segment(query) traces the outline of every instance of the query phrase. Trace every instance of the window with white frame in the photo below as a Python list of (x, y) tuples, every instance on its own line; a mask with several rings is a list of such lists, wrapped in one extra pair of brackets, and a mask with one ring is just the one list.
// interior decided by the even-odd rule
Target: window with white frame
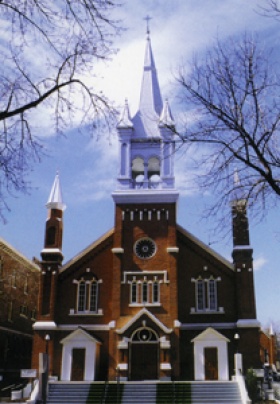
[(195, 293), (196, 303), (195, 312), (214, 312), (218, 311), (217, 290), (217, 282), (221, 279), (216, 277), (216, 279), (211, 276), (210, 278), (203, 278), (199, 277), (198, 279), (192, 279), (195, 284)]
[(97, 313), (98, 311), (99, 286), (100, 281), (98, 281), (94, 276), (90, 279), (86, 279), (82, 277), (81, 279), (75, 282), (77, 285), (77, 296), (76, 311), (79, 313)]
[(130, 301), (133, 305), (134, 304), (138, 303), (138, 286), (136, 281), (135, 280), (131, 282), (130, 289)]
[(130, 282), (130, 304), (135, 305), (160, 305), (160, 282), (157, 280), (149, 280), (145, 279), (143, 280), (134, 280)]
[(152, 299), (153, 303), (159, 303), (160, 301), (160, 283), (156, 280), (155, 280), (152, 285)]

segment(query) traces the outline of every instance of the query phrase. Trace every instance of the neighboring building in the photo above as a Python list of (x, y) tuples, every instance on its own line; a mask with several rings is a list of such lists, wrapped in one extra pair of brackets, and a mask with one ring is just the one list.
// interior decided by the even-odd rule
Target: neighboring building
[(40, 267), (26, 258), (12, 247), (4, 240), (0, 238), (0, 353), (0, 375), (3, 376), (3, 382), (6, 383), (19, 378), (20, 370), (30, 368), (31, 364), (31, 359), (33, 332), (32, 325), (36, 321), (40, 272)]
[[(237, 350), (243, 354), (244, 369), (251, 367), (260, 367), (259, 344), (259, 323), (256, 319), (252, 256), (246, 211), (246, 201), (239, 195), (232, 202), (233, 237), (233, 263), (228, 261), (176, 223), (178, 193), (175, 188), (173, 119), (168, 103), (162, 101), (150, 40), (148, 34), (139, 109), (135, 116), (131, 119), (127, 102), (117, 128), (120, 142), (120, 162), (117, 188), (112, 194), (115, 205), (115, 226), (63, 266), (62, 233), (64, 204), (61, 195), (59, 179), (57, 174), (47, 205), (48, 210), (45, 243), (42, 253), (42, 270), (39, 299), (38, 319), (34, 325), (33, 367), (38, 368), (39, 353), (47, 349), (45, 338), (49, 334), (50, 372), (61, 380), (113, 380), (118, 376), (123, 380), (145, 380), (149, 379), (174, 380), (228, 380), (234, 372), (234, 354)], [(239, 338), (238, 348), (234, 337), (238, 332)]]
[(278, 353), (277, 338), (276, 334), (275, 334), (272, 326), (267, 330), (260, 330), (260, 349), (261, 363), (264, 364), (277, 367), (279, 369)]

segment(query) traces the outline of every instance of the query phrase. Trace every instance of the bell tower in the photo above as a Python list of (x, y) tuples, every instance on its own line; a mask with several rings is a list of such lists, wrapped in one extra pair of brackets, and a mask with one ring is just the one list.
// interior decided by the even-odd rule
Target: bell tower
[[(176, 236), (176, 206), (179, 193), (175, 188), (174, 165), (174, 153), (175, 145), (173, 129), (175, 125), (167, 99), (163, 104), (152, 48), (148, 29), (147, 34), (143, 73), (138, 110), (131, 118), (128, 101), (126, 100), (117, 128), (119, 140), (119, 173), (117, 179), (117, 188), (112, 194), (115, 205), (115, 222), (114, 245), (112, 251), (114, 255), (114, 267), (113, 318), (117, 320), (127, 315), (136, 316), (146, 312), (141, 324), (147, 324), (146, 314), (150, 319), (154, 316), (173, 332), (179, 332), (173, 328), (178, 317), (177, 306), (177, 257), (178, 250)], [(172, 371), (175, 378), (178, 371), (179, 364), (175, 363)], [(170, 337), (162, 335), (164, 339)]]
[(234, 177), (235, 194), (231, 204), (232, 208), (232, 222), (233, 244), (233, 250), (232, 255), (236, 273), (238, 300), (237, 298), (239, 320), (247, 320), (256, 318), (256, 313), (254, 289), (253, 270), (253, 250), (250, 245), (249, 228), (247, 213), (247, 199), (243, 196), (242, 187), (237, 172), (235, 172)]

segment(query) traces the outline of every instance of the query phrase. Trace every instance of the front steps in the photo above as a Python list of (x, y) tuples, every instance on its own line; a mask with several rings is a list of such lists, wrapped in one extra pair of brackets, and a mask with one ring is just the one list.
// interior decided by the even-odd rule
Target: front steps
[(237, 383), (233, 382), (134, 382), (121, 383), (111, 382), (109, 383), (101, 382), (88, 383), (84, 382), (54, 382), (49, 384), (49, 391), (47, 404), (193, 404), (242, 404), (241, 397)]

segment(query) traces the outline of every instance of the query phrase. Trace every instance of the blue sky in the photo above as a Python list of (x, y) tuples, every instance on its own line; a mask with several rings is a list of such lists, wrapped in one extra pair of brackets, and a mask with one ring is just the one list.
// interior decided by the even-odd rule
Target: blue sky
[[(179, 118), (179, 112), (176, 107), (174, 76), (179, 65), (191, 60), (193, 52), (202, 52), (215, 41), (217, 34), (221, 38), (245, 32), (256, 32), (267, 46), (277, 42), (280, 30), (280, 22), (258, 15), (258, 5), (264, 5), (264, 0), (257, 1), (253, 0), (128, 0), (117, 11), (115, 17), (121, 18), (126, 29), (115, 43), (120, 52), (104, 65), (98, 66), (96, 71), (101, 77), (97, 86), (120, 107), (128, 99), (132, 115), (136, 110), (139, 98), (145, 46), (146, 23), (143, 18), (148, 14), (152, 17), (150, 24), (152, 45), (163, 98), (168, 97), (175, 120)], [(33, 189), (26, 195), (18, 194), (15, 198), (11, 197), (8, 201), (11, 211), (6, 215), (7, 224), (1, 223), (1, 236), (28, 258), (39, 257), (44, 241), (44, 229), (47, 211), (45, 207), (56, 172), (59, 170), (64, 200), (67, 206), (64, 216), (64, 232), (63, 251), (66, 262), (113, 226), (114, 208), (111, 193), (116, 187), (115, 179), (118, 168), (118, 145), (115, 133), (97, 133), (93, 138), (81, 134), (74, 128), (63, 137), (46, 136), (44, 140), (49, 156), (44, 158), (40, 164), (35, 165), (29, 179)], [(280, 323), (280, 317), (278, 313), (280, 245), (279, 209), (275, 209), (269, 212), (264, 222), (258, 223), (250, 221), (251, 233), (251, 243), (254, 249), (255, 281), (258, 319), (266, 326), (271, 321)], [(191, 189), (185, 182), (191, 183), (192, 173), (188, 169), (187, 155), (182, 153), (176, 160), (176, 183), (181, 195), (178, 206), (178, 223), (230, 260), (232, 247), (231, 238), (211, 233), (214, 222), (202, 220), (203, 209), (213, 196), (209, 194), (201, 194), (197, 189)], [(227, 226), (230, 230), (230, 207)]]

